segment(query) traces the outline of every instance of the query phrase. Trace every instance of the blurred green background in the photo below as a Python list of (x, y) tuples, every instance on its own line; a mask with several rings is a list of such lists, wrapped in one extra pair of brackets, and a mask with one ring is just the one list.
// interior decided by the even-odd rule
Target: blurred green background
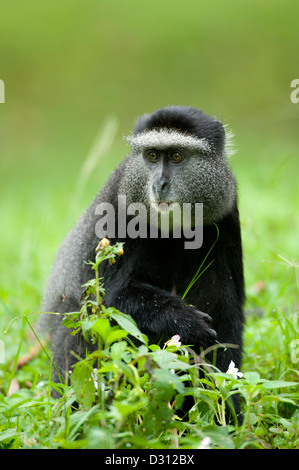
[[(291, 81), (299, 76), (299, 5), (297, 1), (220, 0), (216, 1), (176, 0), (153, 0), (146, 2), (135, 0), (80, 0), (2, 1), (0, 23), (0, 77), (5, 83), (5, 103), (0, 105), (0, 261), (0, 305), (3, 320), (28, 310), (37, 310), (53, 257), (62, 238), (94, 196), (115, 166), (128, 150), (121, 136), (131, 131), (137, 116), (165, 105), (191, 105), (219, 118), (234, 131), (238, 153), (230, 160), (238, 180), (245, 255), (245, 267), (248, 291), (253, 293), (257, 282), (265, 282), (269, 289), (289, 282), (289, 273), (280, 271), (280, 265), (267, 263), (263, 260), (278, 261), (277, 253), (290, 259), (298, 257), (298, 150), (299, 136), (298, 127), (299, 105), (291, 102)], [(88, 169), (86, 165), (93, 145), (100, 134), (100, 142), (96, 149), (97, 164)]]

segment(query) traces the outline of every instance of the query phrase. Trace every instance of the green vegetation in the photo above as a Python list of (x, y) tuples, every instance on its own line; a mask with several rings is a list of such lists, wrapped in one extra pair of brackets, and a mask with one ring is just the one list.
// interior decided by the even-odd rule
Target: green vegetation
[[(146, 7), (138, 1), (73, 1), (21, 3), (17, 1), (6, 2), (1, 8), (0, 77), (5, 83), (5, 104), (0, 104), (0, 221), (0, 339), (6, 362), (0, 364), (0, 448), (69, 447), (198, 447), (204, 438), (210, 437), (212, 448), (299, 448), (298, 332), (298, 265), (299, 201), (298, 118), (299, 106), (290, 102), (290, 82), (297, 77), (298, 36), (297, 27), (299, 4), (292, 2), (242, 2), (231, 0), (225, 2), (153, 1)], [(123, 373), (118, 398), (113, 397), (111, 410), (102, 405), (103, 394), (91, 386), (89, 407), (79, 401), (79, 409), (72, 409), (79, 383), (64, 387), (64, 397), (54, 403), (50, 395), (50, 361), (42, 350), (20, 368), (17, 361), (38, 344), (26, 319), (33, 327), (50, 267), (59, 243), (127, 150), (120, 136), (130, 131), (137, 115), (167, 104), (191, 104), (228, 122), (235, 133), (237, 153), (230, 161), (238, 179), (247, 293), (243, 377), (237, 379), (212, 371), (205, 377), (207, 389), (199, 388), (195, 395), (199, 406), (184, 423), (175, 418), (175, 405), (186, 391), (181, 382), (169, 369), (183, 367), (183, 376), (192, 373), (186, 366), (187, 353), (183, 347), (168, 346), (153, 350), (145, 343), (138, 349), (128, 342), (120, 324), (118, 334), (125, 336), (110, 344), (105, 362), (108, 368), (109, 354), (115, 358), (122, 348), (125, 354), (113, 372), (117, 378)], [(245, 420), (242, 426), (215, 426), (216, 399), (237, 390), (242, 394)], [(148, 393), (161, 395), (168, 406), (146, 413), (149, 401)], [(149, 357), (156, 372), (155, 380), (148, 381), (145, 357)], [(158, 355), (165, 356), (170, 353), (176, 367), (158, 361)], [(173, 381), (165, 384), (159, 370)], [(151, 423), (150, 416), (161, 418), (163, 412), (166, 416)], [(103, 433), (103, 419), (109, 431)], [(86, 377), (90, 369), (84, 361)], [(95, 139), (95, 146), (88, 152)]]
[[(20, 363), (21, 340), (12, 368), (6, 370), (3, 379), (3, 387), (6, 394), (1, 395), (0, 408), (2, 414), (0, 444), (3, 448), (90, 448), (123, 449), (156, 448), (200, 448), (204, 446), (216, 448), (296, 447), (298, 437), (298, 412), (297, 371), (285, 365), (288, 361), (288, 350), (285, 355), (285, 363), (279, 369), (278, 379), (263, 378), (257, 371), (240, 372), (231, 364), (226, 374), (220, 372), (213, 365), (206, 362), (204, 352), (198, 357), (188, 348), (181, 345), (178, 338), (174, 337), (162, 347), (148, 343), (147, 337), (140, 332), (132, 319), (113, 308), (106, 308), (102, 302), (106, 290), (98, 274), (99, 264), (107, 258), (113, 264), (115, 257), (123, 254), (122, 244), (111, 246), (105, 238), (98, 245), (95, 263), (90, 263), (96, 274), (85, 286), (83, 302), (80, 312), (65, 314), (64, 325), (70, 329), (70, 334), (76, 335), (80, 330), (87, 342), (95, 345), (95, 351), (78, 360), (72, 371), (60, 371), (61, 384), (51, 384), (51, 371), (42, 379), (41, 362), (52, 363), (43, 345), (44, 358), (38, 357), (24, 365), (18, 374), (15, 369)], [(298, 328), (282, 313), (273, 332), (289, 342), (299, 334)], [(243, 401), (244, 421), (239, 424), (232, 408), (231, 396), (239, 392)], [(182, 416), (181, 407), (186, 396), (193, 396), (194, 405), (189, 413)], [(62, 398), (56, 400), (51, 397), (51, 385), (62, 394)], [(23, 324), (28, 323), (33, 332), (28, 313), (23, 318)], [(227, 420), (227, 413), (231, 409), (233, 418), (232, 422)], [(293, 360), (298, 356), (296, 351)]]

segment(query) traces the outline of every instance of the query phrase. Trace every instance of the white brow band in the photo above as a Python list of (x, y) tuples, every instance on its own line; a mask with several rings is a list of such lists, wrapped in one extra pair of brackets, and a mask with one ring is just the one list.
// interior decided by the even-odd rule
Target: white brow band
[(184, 148), (197, 149), (207, 151), (211, 151), (211, 148), (208, 142), (205, 138), (199, 138), (186, 134), (180, 132), (172, 129), (161, 129), (157, 130), (153, 130), (145, 131), (136, 135), (124, 137), (125, 140), (132, 146), (133, 150), (139, 150), (145, 148), (150, 148), (161, 149), (171, 147)]

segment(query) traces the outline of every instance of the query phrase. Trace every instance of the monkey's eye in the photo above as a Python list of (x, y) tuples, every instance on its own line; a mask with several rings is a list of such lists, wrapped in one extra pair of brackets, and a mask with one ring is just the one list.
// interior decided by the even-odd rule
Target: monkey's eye
[(175, 163), (180, 163), (183, 159), (184, 158), (182, 154), (181, 153), (176, 151), (177, 152), (172, 152), (170, 155), (171, 160)]
[(151, 151), (146, 154), (147, 159), (151, 162), (155, 162), (158, 161), (159, 157), (159, 156), (156, 151)]

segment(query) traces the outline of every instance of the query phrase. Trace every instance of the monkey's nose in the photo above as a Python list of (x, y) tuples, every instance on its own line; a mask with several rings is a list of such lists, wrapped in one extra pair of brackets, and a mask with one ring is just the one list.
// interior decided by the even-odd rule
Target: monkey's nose
[(169, 192), (170, 185), (168, 181), (164, 180), (159, 180), (161, 181), (155, 181), (154, 185), (153, 186), (154, 194), (156, 195), (157, 199), (163, 201), (168, 194)]

